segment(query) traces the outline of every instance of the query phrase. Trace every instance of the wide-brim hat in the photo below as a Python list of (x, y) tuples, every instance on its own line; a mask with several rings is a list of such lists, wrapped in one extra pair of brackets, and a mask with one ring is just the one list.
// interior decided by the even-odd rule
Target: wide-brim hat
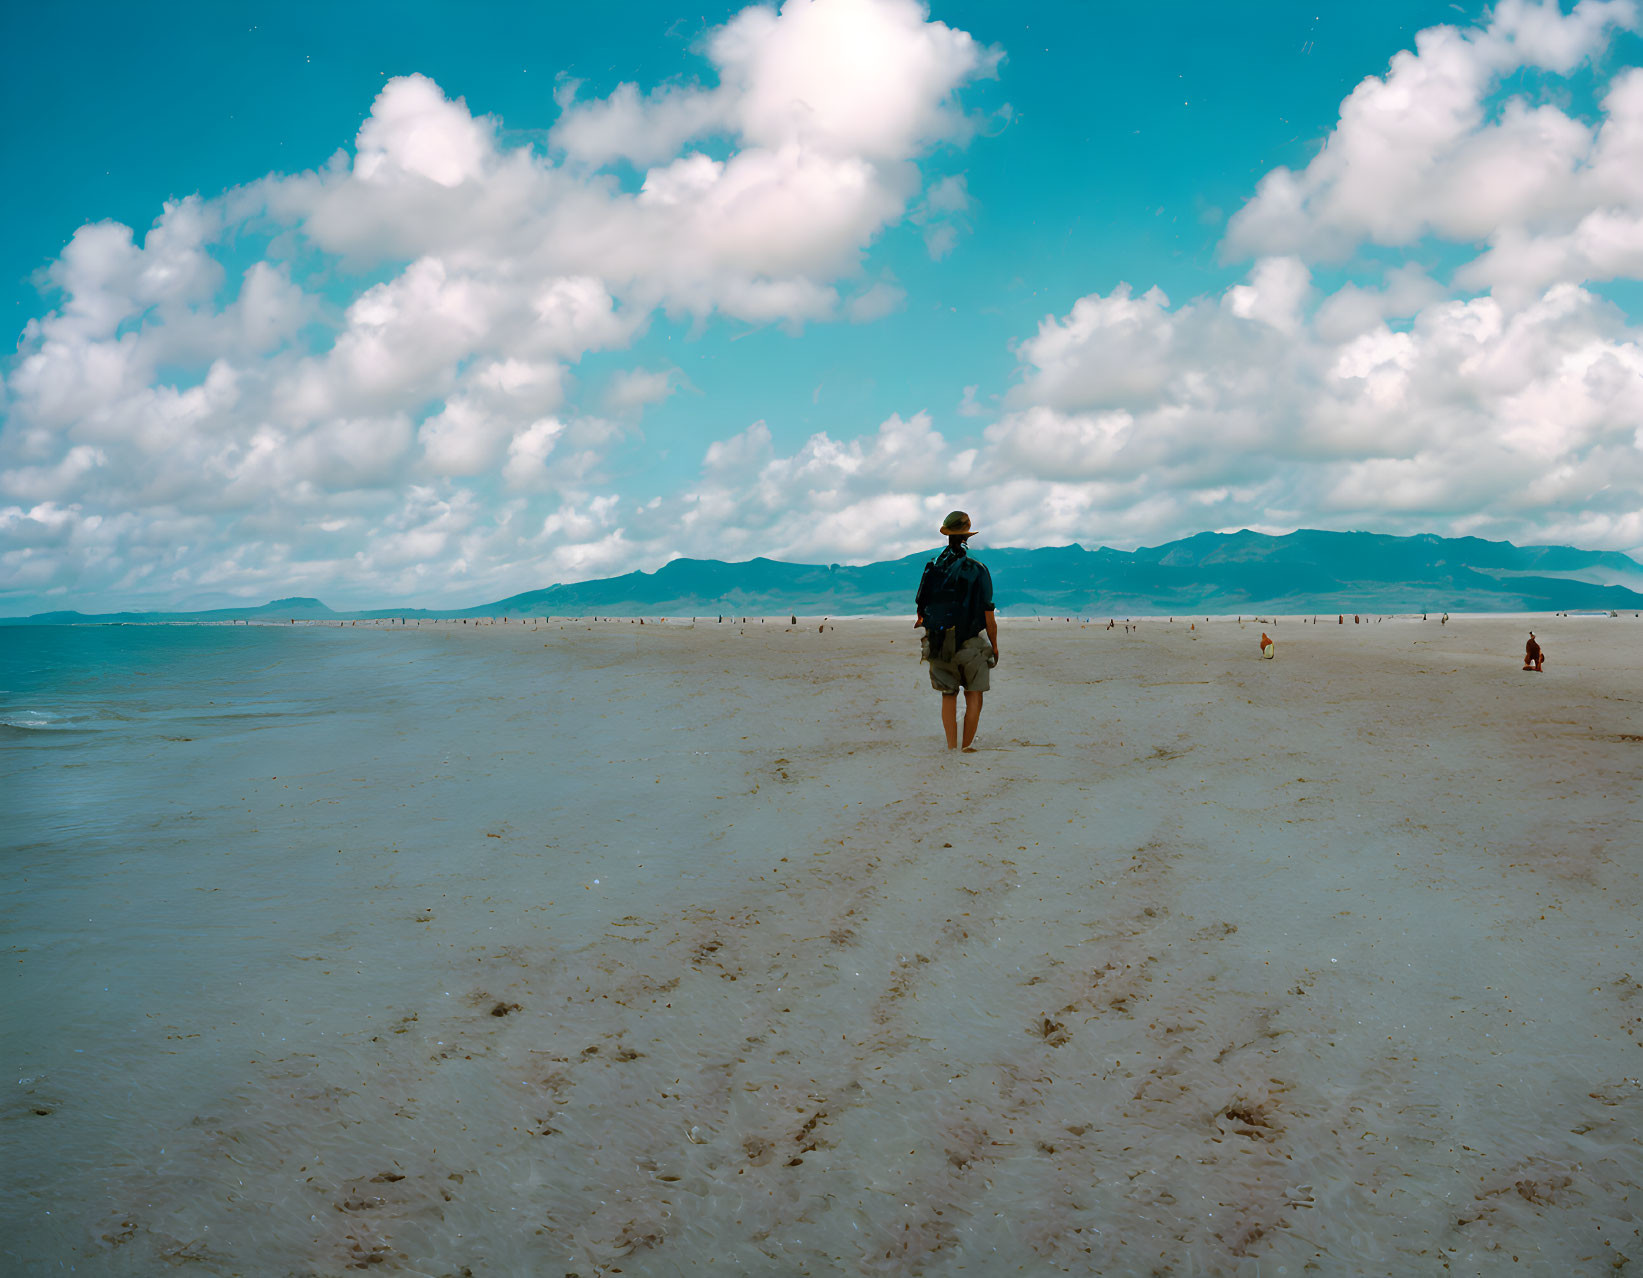
[(962, 511), (952, 511), (947, 515), (942, 524), (940, 531), (941, 535), (951, 537), (966, 537), (974, 535), (975, 531), (970, 525), (970, 519), (967, 513)]

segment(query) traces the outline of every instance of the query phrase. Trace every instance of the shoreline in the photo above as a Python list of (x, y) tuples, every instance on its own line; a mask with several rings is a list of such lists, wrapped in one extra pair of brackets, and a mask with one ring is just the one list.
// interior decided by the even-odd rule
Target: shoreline
[[(749, 624), (778, 625), (799, 625), (875, 622), (912, 624), (913, 612), (891, 614), (810, 614), (726, 615), (721, 624), (715, 615), (690, 616), (650, 612), (617, 616), (505, 615), (466, 617), (387, 617), (365, 618), (339, 617), (271, 619), (70, 621), (36, 622), (21, 620), (0, 620), (0, 628), (35, 629), (152, 626), (246, 627), (295, 626), (343, 628), (413, 629), (419, 626), (504, 625), (539, 626), (554, 624), (655, 624), (672, 626)], [(1197, 622), (1326, 625), (1331, 614), (1344, 619), (1336, 624), (1367, 625), (1392, 621), (1443, 624), (1439, 619), (1482, 621), (1515, 619), (1538, 620), (1643, 620), (1643, 613), (1625, 610), (1479, 611), (1360, 613), (1361, 621), (1343, 620), (1353, 614), (1275, 612), (1271, 610), (1244, 613), (1012, 614), (999, 610), (999, 624), (1094, 625), (1104, 619), (1167, 625)]]

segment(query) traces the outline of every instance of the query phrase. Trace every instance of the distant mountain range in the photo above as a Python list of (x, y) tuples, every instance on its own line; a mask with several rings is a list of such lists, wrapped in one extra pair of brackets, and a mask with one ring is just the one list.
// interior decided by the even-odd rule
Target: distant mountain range
[[(1405, 537), (1305, 530), (1277, 537), (1246, 531), (1231, 534), (1207, 533), (1132, 552), (1077, 546), (1031, 549), (977, 547), (976, 553), (992, 570), (999, 610), (1006, 615), (1104, 615), (1343, 612), (1643, 610), (1643, 565), (1624, 554), (1430, 535)], [(287, 598), (256, 607), (190, 612), (151, 612), (90, 615), (62, 611), (0, 620), (0, 624), (477, 617), (482, 616), (642, 616), (910, 614), (921, 567), (939, 548), (925, 553), (861, 566), (799, 564), (760, 559), (737, 563), (679, 558), (654, 571), (549, 587), (462, 609), (389, 608), (336, 613), (314, 598)]]

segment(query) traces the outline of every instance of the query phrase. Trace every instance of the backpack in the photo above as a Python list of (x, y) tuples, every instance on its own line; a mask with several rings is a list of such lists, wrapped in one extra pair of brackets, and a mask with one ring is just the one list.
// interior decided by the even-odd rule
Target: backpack
[(939, 559), (928, 561), (920, 591), (930, 659), (948, 662), (954, 661), (957, 645), (957, 628), (964, 619), (967, 575), (960, 566), (970, 562), (965, 556), (951, 560), (944, 568), (938, 568)]

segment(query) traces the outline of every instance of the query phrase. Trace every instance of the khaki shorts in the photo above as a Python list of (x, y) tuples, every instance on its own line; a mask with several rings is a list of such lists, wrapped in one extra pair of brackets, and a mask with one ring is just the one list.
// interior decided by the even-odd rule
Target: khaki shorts
[(929, 671), (932, 688), (944, 694), (956, 694), (961, 687), (970, 691), (983, 692), (990, 690), (990, 668), (988, 661), (992, 654), (992, 648), (985, 635), (976, 635), (963, 643), (956, 652), (954, 661), (950, 663), (931, 658), (928, 638), (921, 639), (921, 657), (929, 663)]

